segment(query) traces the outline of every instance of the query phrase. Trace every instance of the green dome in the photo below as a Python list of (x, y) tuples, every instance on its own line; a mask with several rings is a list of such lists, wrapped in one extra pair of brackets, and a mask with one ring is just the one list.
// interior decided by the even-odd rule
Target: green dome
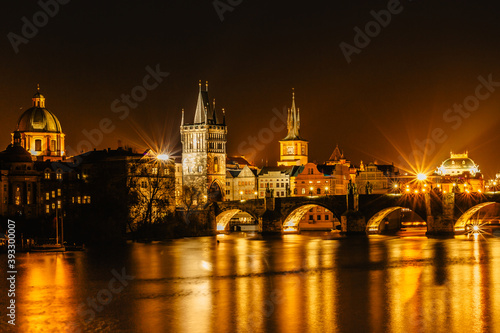
[(59, 121), (55, 115), (52, 112), (45, 108), (45, 97), (40, 93), (38, 87), (37, 91), (32, 98), (33, 106), (22, 114), (18, 121), (17, 127), (17, 131), (24, 132), (39, 132), (62, 133), (62, 129)]
[(17, 126), (17, 130), (21, 132), (44, 132), (61, 133), (62, 129), (59, 121), (53, 113), (47, 109), (38, 107), (32, 107), (24, 112), (19, 119)]

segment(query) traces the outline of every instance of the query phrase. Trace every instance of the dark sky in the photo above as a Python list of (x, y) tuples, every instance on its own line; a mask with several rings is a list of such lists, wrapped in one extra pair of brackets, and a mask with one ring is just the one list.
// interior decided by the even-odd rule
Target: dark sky
[[(115, 129), (110, 133), (106, 133), (96, 148), (116, 147), (118, 141), (143, 149), (149, 146), (180, 146), (178, 133), (181, 111), (185, 107), (187, 120), (193, 118), (199, 79), (208, 80), (211, 97), (215, 97), (219, 108), (226, 108), (228, 128), (228, 154), (255, 153), (254, 161), (259, 165), (268, 158), (270, 165), (275, 164), (278, 154), (278, 142), (285, 134), (280, 122), (273, 122), (273, 109), (281, 110), (291, 105), (291, 88), (295, 87), (297, 104), (301, 110), (302, 136), (310, 141), (310, 160), (324, 162), (338, 143), (352, 163), (376, 161), (400, 164), (402, 154), (420, 157), (416, 161), (410, 157), (411, 165), (431, 169), (435, 167), (453, 151), (467, 151), (488, 178), (500, 169), (500, 137), (499, 126), (500, 87), (492, 87), (493, 93), (483, 88), (479, 92), (490, 95), (460, 115), (447, 110), (466, 101), (473, 103), (480, 76), (500, 83), (499, 5), (494, 1), (470, 1), (401, 0), (398, 14), (392, 14), (389, 23), (378, 31), (373, 30), (370, 42), (347, 62), (339, 45), (343, 42), (354, 46), (355, 27), (365, 30), (366, 24), (374, 20), (371, 11), (387, 10), (388, 1), (242, 1), (220, 19), (212, 1), (78, 1), (74, 0), (60, 6), (59, 11), (15, 52), (7, 36), (11, 32), (22, 36), (23, 16), (31, 22), (41, 8), (35, 1), (12, 2), (1, 12), (2, 26), (0, 108), (2, 115), (0, 145), (6, 146), (20, 114), (29, 107), (38, 82), (47, 99), (47, 107), (57, 115), (66, 134), (68, 144), (74, 151), (86, 137), (81, 131), (97, 129), (102, 118), (110, 118)], [(148, 65), (154, 69), (158, 63), (161, 70), (171, 74), (122, 120), (110, 107), (113, 101), (142, 83)], [(427, 139), (429, 143), (425, 154), (418, 144)], [(257, 137), (257, 143), (250, 143), (249, 135)]]

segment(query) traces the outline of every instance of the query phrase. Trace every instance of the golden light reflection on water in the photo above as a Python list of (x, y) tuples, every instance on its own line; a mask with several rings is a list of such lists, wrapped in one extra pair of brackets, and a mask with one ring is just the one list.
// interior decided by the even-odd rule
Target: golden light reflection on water
[(476, 240), (458, 237), (450, 240), (408, 239), (382, 236), (365, 239), (332, 240), (290, 234), (282, 239), (252, 240), (237, 236), (227, 236), (218, 243), (212, 238), (182, 240), (161, 244), (133, 244), (118, 262), (113, 258), (105, 265), (99, 264), (101, 258), (89, 259), (86, 253), (75, 256), (56, 254), (23, 255), (23, 273), (19, 286), (19, 322), (23, 332), (66, 332), (71, 324), (79, 321), (78, 306), (87, 297), (95, 295), (96, 289), (108, 284), (110, 269), (122, 262), (135, 278), (106, 310), (98, 313), (95, 321), (103, 332), (275, 332), (493, 332), (499, 330), (500, 306), (500, 241), (496, 239)]
[(78, 261), (73, 261), (71, 255), (56, 253), (43, 254), (39, 253), (25, 254), (19, 261), (21, 262), (22, 274), (18, 281), (17, 291), (18, 319), (18, 324), (24, 332), (64, 332), (71, 331), (79, 322), (76, 299), (77, 290), (76, 271), (79, 266)]

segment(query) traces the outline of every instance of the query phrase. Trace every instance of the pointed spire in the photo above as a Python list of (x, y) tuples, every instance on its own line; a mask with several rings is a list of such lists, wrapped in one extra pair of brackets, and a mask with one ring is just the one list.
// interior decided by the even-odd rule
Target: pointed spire
[(226, 125), (226, 120), (225, 115), (226, 117), (225, 111), (224, 107), (223, 109), (222, 107), (223, 117), (223, 125)]
[(213, 105), (212, 120), (214, 124), (218, 124), (218, 121), (216, 111), (216, 102), (214, 97), (213, 101)]
[(182, 108), (182, 113), (181, 122), (181, 126), (185, 125), (184, 124), (184, 108)]
[(206, 81), (206, 90), (204, 90), (208, 92), (208, 81)]
[(288, 118), (287, 125), (288, 133), (286, 137), (285, 136), (285, 140), (301, 140), (300, 135), (300, 116), (299, 111), (296, 107), (295, 98), (295, 92), (293, 87), (292, 89), (292, 104), (291, 109), (288, 109)]
[(194, 123), (197, 124), (206, 123), (207, 119), (206, 114), (206, 108), (204, 95), (207, 93), (202, 91), (202, 82), (203, 81), (199, 80), (199, 91), (194, 120)]

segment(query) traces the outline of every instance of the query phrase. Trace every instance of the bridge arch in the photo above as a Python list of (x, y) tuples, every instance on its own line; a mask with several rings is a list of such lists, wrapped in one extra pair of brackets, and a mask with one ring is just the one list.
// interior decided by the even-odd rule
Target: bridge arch
[(403, 212), (408, 211), (412, 213), (413, 218), (419, 217), (418, 218), (423, 221), (423, 219), (416, 213), (412, 210), (408, 208), (399, 206), (395, 206), (393, 207), (389, 207), (381, 210), (371, 217), (366, 226), (366, 232), (369, 234), (380, 234), (386, 229), (394, 231), (400, 229), (402, 221), (402, 216)]
[(226, 230), (227, 226), (233, 217), (237, 214), (241, 212), (245, 213), (249, 215), (255, 219), (255, 221), (258, 221), (257, 217), (253, 214), (244, 210), (233, 208), (235, 209), (229, 209), (221, 212), (216, 218), (217, 232), (222, 232)]
[(500, 207), (500, 203), (494, 202), (486, 202), (482, 203), (472, 207), (462, 214), (458, 219), (454, 226), (454, 231), (456, 232), (460, 232), (465, 231), (466, 227), (467, 224), (471, 224), (471, 219), (480, 211), (484, 209), (491, 208), (495, 208), (499, 209)]
[[(320, 207), (324, 208), (333, 214), (333, 215), (340, 223), (340, 218), (332, 208), (327, 206), (320, 203), (312, 202), (306, 202), (301, 205), (296, 206), (289, 210), (284, 214), (285, 218), (282, 227), (282, 231), (293, 231), (298, 230), (299, 223), (307, 212), (312, 208), (316, 207)], [(333, 223), (336, 220), (329, 221)]]

